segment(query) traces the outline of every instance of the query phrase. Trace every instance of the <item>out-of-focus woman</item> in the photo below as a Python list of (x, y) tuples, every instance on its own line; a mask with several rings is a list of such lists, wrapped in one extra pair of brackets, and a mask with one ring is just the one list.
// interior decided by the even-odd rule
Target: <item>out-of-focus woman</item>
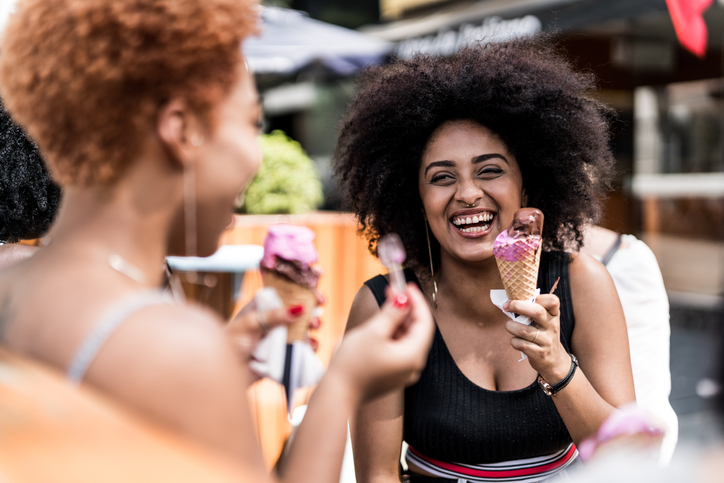
[[(64, 191), (64, 198), (50, 244), (33, 257), (0, 274), (0, 342), (9, 349), (31, 356), (67, 373), (71, 380), (92, 385), (147, 417), (167, 425), (237, 460), (251, 481), (269, 481), (252, 425), (245, 390), (252, 375), (216, 316), (200, 308), (170, 303), (159, 294), (166, 254), (209, 255), (216, 250), (222, 230), (230, 223), (234, 198), (255, 173), (261, 160), (256, 140), (261, 109), (255, 87), (240, 50), (240, 42), (255, 29), (256, 7), (252, 1), (228, 0), (22, 0), (6, 31), (0, 63), (0, 84), (8, 109), (40, 145), (53, 175)], [(431, 318), (420, 293), (411, 287), (404, 296), (388, 301), (380, 315), (346, 338), (314, 395), (289, 460), (284, 481), (338, 481), (348, 415), (360, 402), (413, 381), (423, 366), (432, 331)], [(278, 310), (265, 315), (268, 324), (291, 323), (296, 310)], [(260, 336), (263, 324), (243, 325), (247, 336)]]

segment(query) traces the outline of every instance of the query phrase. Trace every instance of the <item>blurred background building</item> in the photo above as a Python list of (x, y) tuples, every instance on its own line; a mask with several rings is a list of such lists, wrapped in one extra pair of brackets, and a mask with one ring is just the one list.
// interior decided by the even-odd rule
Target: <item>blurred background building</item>
[[(701, 58), (683, 47), (678, 39), (665, 0), (290, 0), (275, 4), (305, 11), (312, 18), (355, 29), (380, 42), (377, 61), (383, 61), (385, 52), (405, 58), (419, 51), (448, 56), (470, 41), (502, 39), (544, 32), (554, 32), (578, 68), (594, 72), (599, 80), (598, 96), (617, 111), (613, 140), (619, 174), (607, 205), (603, 225), (616, 231), (638, 235), (652, 247), (659, 261), (673, 303), (702, 308), (715, 306), (724, 290), (724, 61), (724, 0), (714, 1), (703, 14), (709, 41)], [(355, 90), (353, 76), (330, 68), (321, 62), (313, 62), (285, 77), (259, 75), (269, 129), (281, 129), (300, 142), (316, 162), (325, 187), (325, 209), (341, 208), (329, 167), (338, 121)]]

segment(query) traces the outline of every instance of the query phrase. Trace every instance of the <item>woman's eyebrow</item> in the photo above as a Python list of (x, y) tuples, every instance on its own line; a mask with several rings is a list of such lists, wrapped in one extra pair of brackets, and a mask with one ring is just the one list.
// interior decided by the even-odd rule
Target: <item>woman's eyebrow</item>
[(501, 159), (505, 162), (509, 164), (508, 160), (503, 155), (496, 153), (492, 153), (488, 154), (485, 154), (473, 157), (471, 160), (472, 164), (476, 164), (490, 159), (497, 158)]
[(425, 174), (426, 175), (429, 170), (434, 167), (454, 167), (455, 163), (453, 161), (447, 160), (442, 160), (440, 161), (436, 161), (429, 164), (425, 169), (424, 175)]

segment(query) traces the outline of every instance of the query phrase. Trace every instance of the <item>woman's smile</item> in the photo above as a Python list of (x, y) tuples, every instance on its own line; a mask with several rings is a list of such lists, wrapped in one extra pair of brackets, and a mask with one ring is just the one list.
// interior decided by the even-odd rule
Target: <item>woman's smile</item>
[(487, 235), (491, 230), (496, 215), (495, 212), (482, 209), (474, 209), (469, 209), (456, 211), (450, 219), (453, 228), (466, 238), (478, 238)]

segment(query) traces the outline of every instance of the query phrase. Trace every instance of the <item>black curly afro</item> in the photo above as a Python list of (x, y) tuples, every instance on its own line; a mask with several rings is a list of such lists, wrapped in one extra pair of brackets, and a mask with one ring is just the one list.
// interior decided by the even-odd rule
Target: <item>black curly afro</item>
[[(545, 215), (544, 236), (546, 250), (577, 250), (581, 246), (583, 225), (597, 220), (600, 215), (600, 203), (613, 173), (614, 159), (609, 146), (611, 110), (590, 96), (596, 82), (592, 74), (575, 72), (563, 54), (559, 52), (549, 37), (541, 36), (502, 43), (471, 46), (448, 58), (421, 55), (409, 60), (394, 60), (387, 65), (368, 70), (360, 76), (360, 91), (352, 103), (342, 125), (334, 157), (334, 167), (359, 222), (361, 231), (368, 237), (371, 252), (376, 255), (376, 241), (387, 233), (398, 232), (407, 250), (409, 266), (429, 273), (428, 252), (421, 201), (418, 190), (418, 173), (423, 153), (432, 134), (444, 122), (456, 120), (473, 120), (497, 133), (520, 164), (529, 206), (539, 208)], [(433, 260), (439, 263), (439, 244), (431, 237)]]
[(21, 239), (39, 238), (50, 226), (56, 213), (60, 198), (60, 189), (52, 180), (36, 145), (10, 117), (0, 102), (0, 241), (16, 242)]

